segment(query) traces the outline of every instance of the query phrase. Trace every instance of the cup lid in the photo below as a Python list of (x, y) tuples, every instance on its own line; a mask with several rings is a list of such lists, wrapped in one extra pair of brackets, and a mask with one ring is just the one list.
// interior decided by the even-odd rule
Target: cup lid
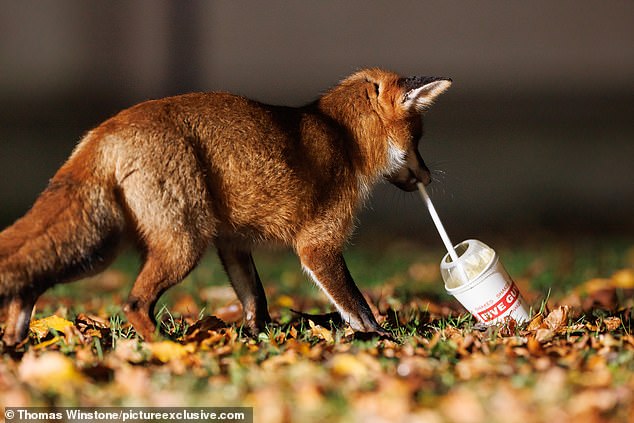
[[(480, 277), (490, 266), (494, 261), (496, 254), (494, 250), (479, 240), (469, 239), (458, 244), (454, 247), (458, 256), (458, 259), (455, 263), (447, 253), (443, 258), (440, 264), (441, 275), (445, 283), (446, 290), (451, 291), (469, 285)], [(464, 281), (463, 273), (467, 275), (468, 281)], [(462, 267), (462, 270), (457, 267)]]

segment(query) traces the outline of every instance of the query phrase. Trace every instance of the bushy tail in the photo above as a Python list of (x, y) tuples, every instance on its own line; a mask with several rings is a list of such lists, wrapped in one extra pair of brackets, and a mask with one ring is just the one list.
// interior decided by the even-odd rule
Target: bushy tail
[(0, 305), (17, 296), (38, 296), (52, 285), (77, 279), (103, 269), (114, 257), (124, 226), (124, 217), (113, 190), (87, 181), (80, 181), (69, 176), (57, 174), (27, 214), (0, 233)]

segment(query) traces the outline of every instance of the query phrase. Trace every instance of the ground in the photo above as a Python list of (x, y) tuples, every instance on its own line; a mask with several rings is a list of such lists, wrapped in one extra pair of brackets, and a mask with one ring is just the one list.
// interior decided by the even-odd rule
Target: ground
[(632, 330), (634, 279), (634, 243), (631, 238), (607, 238), (525, 241), (516, 245), (492, 243), (532, 309), (533, 320), (520, 326), (513, 321), (483, 330), (443, 289), (437, 266), (443, 251), (408, 241), (381, 243), (381, 250), (352, 245), (346, 255), (353, 275), (363, 290), (380, 322), (393, 333), (394, 340), (355, 335), (350, 329), (337, 323), (326, 299), (301, 272), (296, 258), (283, 252), (257, 252), (256, 257), (268, 295), (271, 314), (276, 323), (254, 340), (241, 335), (239, 307), (217, 260), (210, 254), (185, 282), (168, 293), (159, 307), (163, 341), (150, 343), (139, 340), (119, 309), (133, 279), (137, 264), (132, 254), (125, 254), (110, 270), (92, 279), (57, 287), (39, 301), (27, 342), (15, 352), (5, 351), (0, 358), (0, 404), (7, 406), (253, 406), (254, 422), (319, 421), (399, 422), (626, 422), (634, 413), (634, 337)]

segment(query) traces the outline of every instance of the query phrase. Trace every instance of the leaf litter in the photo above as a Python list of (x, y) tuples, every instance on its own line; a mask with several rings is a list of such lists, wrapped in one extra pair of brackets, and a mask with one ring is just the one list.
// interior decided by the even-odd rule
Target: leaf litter
[[(400, 291), (408, 276), (395, 277), (383, 285), (365, 290), (379, 321), (391, 329), (395, 340), (357, 335), (330, 314), (311, 314), (290, 311), (297, 306), (306, 307), (305, 300), (284, 294), (272, 298), (271, 312), (278, 323), (254, 340), (243, 335), (238, 318), (240, 307), (228, 296), (216, 315), (163, 316), (163, 341), (144, 343), (127, 323), (103, 310), (94, 315), (80, 312), (74, 315), (65, 308), (31, 322), (29, 339), (20, 352), (3, 354), (0, 364), (0, 403), (15, 406), (60, 405), (217, 406), (254, 406), (256, 421), (336, 421), (512, 422), (571, 421), (582, 422), (627, 421), (634, 412), (634, 336), (632, 332), (634, 269), (617, 270), (610, 278), (586, 280), (558, 299), (544, 300), (530, 322), (521, 325), (512, 320), (483, 330), (456, 304), (440, 297), (411, 295)], [(409, 278), (433, 278), (433, 269), (417, 264), (408, 269)], [(200, 312), (191, 299), (181, 301), (179, 309)], [(314, 309), (328, 309), (324, 300), (316, 300)]]

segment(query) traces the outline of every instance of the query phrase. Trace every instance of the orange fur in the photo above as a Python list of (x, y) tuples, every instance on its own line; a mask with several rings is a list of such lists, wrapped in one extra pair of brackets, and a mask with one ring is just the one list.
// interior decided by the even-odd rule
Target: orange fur
[(185, 278), (211, 243), (215, 246), (244, 309), (244, 321), (248, 331), (257, 332), (270, 320), (264, 292), (251, 256), (252, 247), (264, 241), (293, 247), (307, 272), (322, 288), (354, 330), (384, 333), (349, 274), (340, 251), (352, 230), (354, 215), (375, 182), (384, 177), (404, 189), (413, 190), (417, 181), (429, 183), (429, 173), (416, 147), (422, 134), (421, 113), (451, 84), (447, 78), (403, 78), (394, 73), (378, 69), (366, 69), (347, 78), (306, 107), (294, 108), (267, 105), (226, 93), (196, 93), (145, 102), (122, 111), (87, 134), (26, 215), (0, 234), (0, 298), (7, 316), (3, 338), (5, 345), (14, 345), (26, 336), (31, 311), (38, 296), (51, 286), (103, 270), (115, 256), (120, 242), (130, 235), (141, 248), (145, 261), (123, 310), (141, 336), (152, 339), (156, 328), (152, 307), (164, 291)]

